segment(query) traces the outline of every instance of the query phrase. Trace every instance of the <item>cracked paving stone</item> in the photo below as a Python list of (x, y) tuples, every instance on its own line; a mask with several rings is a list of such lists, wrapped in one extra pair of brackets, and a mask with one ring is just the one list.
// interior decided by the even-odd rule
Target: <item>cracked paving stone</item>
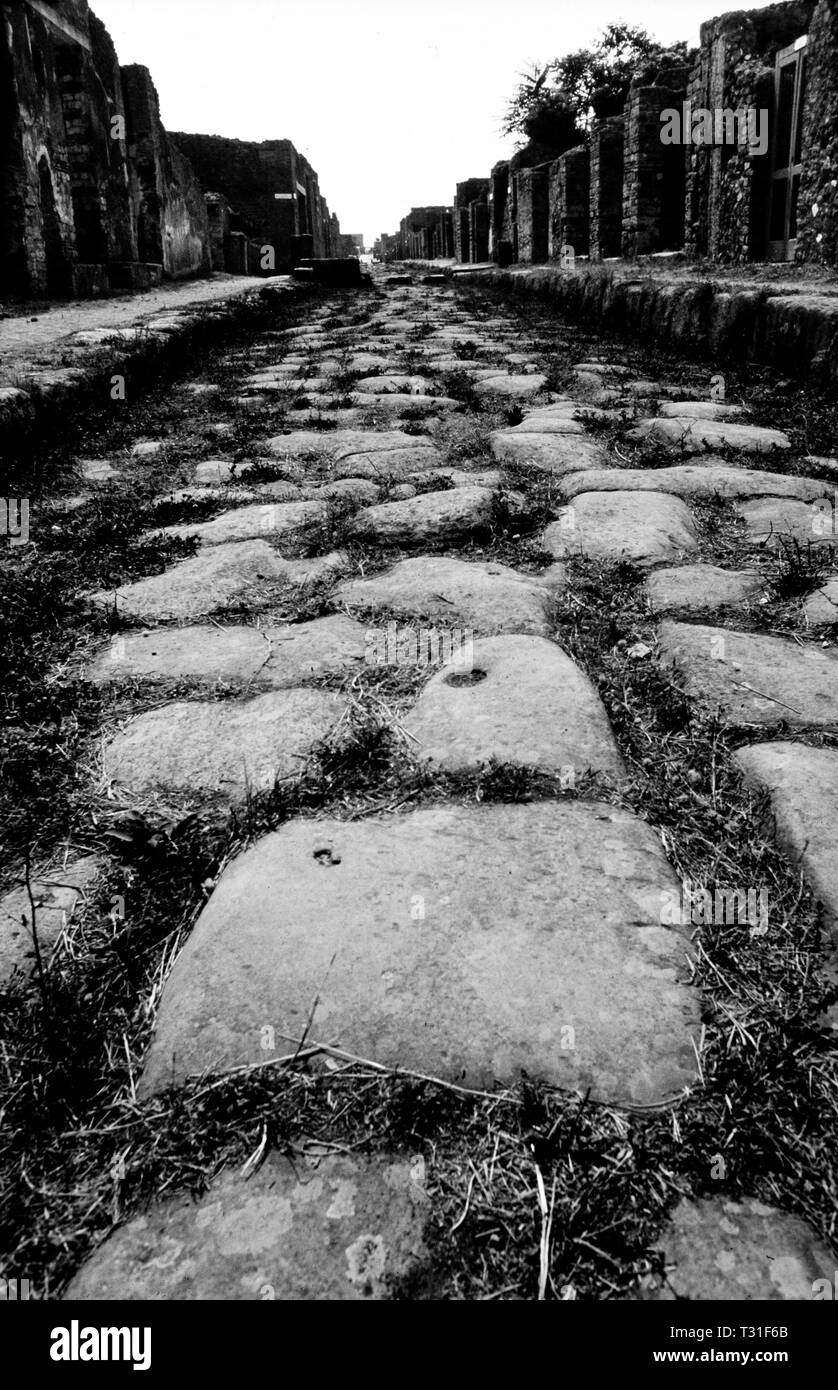
[(301, 623), (265, 627), (212, 625), (181, 628), (161, 628), (146, 632), (131, 632), (115, 636), (86, 669), (85, 678), (96, 684), (136, 679), (223, 682), (239, 681), (280, 688), (298, 685), (303, 680), (344, 672), (364, 662), (367, 629), (344, 615), (338, 614)]
[(838, 656), (814, 646), (779, 637), (663, 620), (659, 632), (662, 658), (676, 666), (688, 696), (709, 709), (719, 708), (732, 723), (772, 725), (782, 721), (796, 727), (808, 725), (823, 727), (838, 723)]
[(242, 701), (177, 701), (135, 716), (104, 745), (103, 777), (135, 795), (154, 791), (219, 795), (229, 800), (240, 800), (249, 790), (270, 790), (276, 782), (298, 777), (315, 745), (326, 736), (346, 707), (340, 697), (319, 690), (294, 688), (272, 692)]
[(300, 586), (337, 576), (349, 563), (341, 551), (305, 560), (285, 560), (265, 541), (257, 540), (212, 547), (157, 574), (113, 590), (100, 590), (90, 595), (91, 601), (102, 607), (115, 608), (118, 613), (144, 621), (190, 620), (227, 608), (247, 604), (253, 607), (264, 606), (289, 586)]
[[(747, 1196), (735, 1201), (722, 1196), (698, 1200), (683, 1199), (677, 1206), (658, 1244), (666, 1264), (666, 1282), (655, 1276), (639, 1296), (640, 1301), (796, 1301), (813, 1300), (818, 1279), (833, 1287), (836, 1259), (808, 1225), (799, 1218)], [(833, 1296), (821, 1291), (820, 1298)]]
[(394, 612), (411, 617), (468, 626), (481, 635), (492, 635), (505, 632), (546, 635), (550, 629), (546, 608), (553, 594), (540, 576), (525, 575), (497, 562), (467, 562), (452, 558), (427, 556), (403, 560), (388, 570), (367, 579), (348, 579), (338, 585), (333, 599), (351, 609), (368, 610), (384, 615)]
[(414, 756), (450, 772), (468, 771), (495, 758), (503, 763), (515, 763), (568, 777), (568, 786), (588, 770), (622, 774), (623, 767), (605, 710), (589, 679), (562, 648), (540, 636), (502, 635), (462, 644), (447, 664), (434, 675), (403, 722)]
[(422, 1156), (290, 1153), (271, 1152), (256, 1171), (245, 1178), (238, 1169), (224, 1169), (197, 1200), (190, 1192), (159, 1201), (113, 1230), (70, 1283), (64, 1300), (169, 1300), (377, 1301), (389, 1297), (393, 1280), (405, 1276), (427, 1256), (422, 1233), (430, 1211)]
[(660, 493), (617, 491), (581, 493), (563, 511), (563, 517), (547, 526), (542, 538), (542, 547), (559, 560), (574, 554), (582, 554), (607, 562), (628, 561), (641, 567), (649, 567), (695, 551), (697, 544), (695, 527), (688, 509), (680, 499)]
[(439, 542), (463, 539), (489, 528), (493, 520), (495, 495), (490, 489), (472, 486), (425, 493), (401, 501), (385, 503), (359, 511), (348, 523), (347, 535), (354, 539), (386, 545), (416, 546), (431, 541)]
[(668, 418), (648, 418), (640, 421), (628, 434), (628, 438), (635, 440), (657, 439), (667, 443), (680, 445), (685, 452), (700, 452), (726, 445), (746, 452), (764, 452), (776, 449), (788, 450), (791, 446), (787, 435), (777, 430), (734, 422), (701, 420), (690, 415)]
[(585, 1090), (606, 1103), (657, 1103), (673, 1098), (696, 1079), (693, 1040), (699, 1025), (699, 997), (688, 984), (688, 931), (660, 923), (664, 904), (680, 889), (655, 831), (633, 815), (604, 803), (541, 802), (537, 804), (444, 806), (361, 820), (291, 820), (229, 864), (178, 958), (163, 991), (155, 1033), (139, 1088), (143, 1097), (205, 1071), (269, 1060), (262, 1045), (266, 1020), (276, 1029), (276, 1056), (305, 1033), (387, 1066), (414, 1070), (482, 1089), (518, 1081), (521, 1070), (548, 1083)]
[(677, 609), (698, 612), (709, 612), (725, 607), (744, 606), (762, 590), (762, 578), (753, 571), (729, 571), (713, 565), (697, 564), (656, 570), (647, 578), (646, 595), (652, 613), (659, 613)]

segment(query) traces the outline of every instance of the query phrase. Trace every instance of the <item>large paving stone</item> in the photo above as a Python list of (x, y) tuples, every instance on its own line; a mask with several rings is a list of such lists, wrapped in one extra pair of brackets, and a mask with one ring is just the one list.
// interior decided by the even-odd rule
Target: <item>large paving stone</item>
[(477, 383), (475, 387), (475, 393), (480, 396), (496, 394), (515, 399), (524, 399), (537, 394), (546, 387), (547, 377), (540, 373), (535, 373), (522, 375), (516, 374), (498, 373), (497, 375), (489, 376)]
[(365, 660), (366, 629), (344, 615), (335, 615), (307, 622), (262, 628), (212, 625), (182, 628), (165, 628), (116, 636), (86, 669), (86, 678), (97, 684), (140, 678), (149, 680), (240, 681), (280, 688), (297, 685), (303, 680), (344, 671)]
[(639, 440), (654, 438), (670, 444), (678, 444), (687, 452), (700, 452), (725, 445), (748, 452), (763, 452), (775, 449), (789, 449), (791, 445), (787, 435), (777, 430), (734, 422), (701, 420), (689, 415), (670, 418), (646, 418), (629, 432), (629, 438)]
[(328, 505), (318, 501), (300, 501), (286, 503), (268, 502), (245, 506), (224, 513), (210, 521), (175, 525), (162, 528), (162, 534), (185, 539), (198, 539), (202, 545), (210, 546), (259, 539), (292, 540), (303, 536), (324, 522), (328, 516)]
[(378, 819), (289, 822), (228, 866), (166, 983), (141, 1088), (145, 1096), (197, 1072), (267, 1060), (265, 1027), (274, 1028), (275, 1053), (281, 1056), (305, 1032), (388, 1066), (416, 1070), (479, 1088), (516, 1081), (521, 1071), (568, 1088), (589, 1086), (598, 1101), (652, 1103), (673, 1097), (696, 1078), (691, 1039), (699, 1022), (698, 998), (686, 984), (687, 931), (660, 924), (661, 903), (679, 887), (654, 831), (630, 814), (607, 805), (544, 801), (533, 804), (436, 807)]
[(773, 724), (783, 720), (793, 726), (813, 725), (824, 726), (838, 723), (838, 657), (812, 645), (799, 645), (790, 639), (663, 620), (659, 633), (662, 657), (676, 665), (689, 696), (709, 708), (719, 707), (729, 720), (736, 723)]
[(472, 769), (495, 758), (504, 763), (517, 763), (541, 770), (577, 777), (589, 769), (620, 774), (623, 767), (605, 711), (589, 679), (557, 644), (537, 636), (505, 635), (476, 640), (467, 654), (461, 653), (432, 678), (402, 725), (414, 743), (414, 755), (442, 769), (455, 772)]
[(697, 564), (656, 570), (647, 578), (646, 593), (651, 610), (656, 613), (678, 609), (696, 612), (709, 612), (724, 607), (742, 606), (755, 596), (763, 586), (760, 576), (753, 572), (724, 570), (713, 565)]
[(823, 509), (818, 502), (809, 502), (772, 498), (764, 498), (756, 501), (738, 504), (736, 508), (737, 513), (745, 523), (749, 540), (755, 544), (763, 545), (770, 549), (780, 548), (784, 541), (797, 541), (802, 545), (836, 544), (836, 539), (831, 529), (825, 531)]
[(491, 449), (494, 456), (501, 461), (528, 464), (556, 476), (562, 476), (585, 468), (600, 469), (607, 463), (608, 456), (603, 447), (591, 438), (576, 434), (560, 433), (528, 434), (512, 430), (494, 433), (491, 437)]
[[(92, 887), (101, 869), (101, 863), (96, 856), (91, 855), (35, 873), (30, 885), (35, 906), (35, 927), (42, 958), (48, 959), (62, 932)], [(0, 982), (9, 979), (16, 967), (26, 972), (35, 966), (35, 950), (32, 932), (32, 905), (25, 884), (6, 893), (0, 900)]]
[(247, 604), (263, 606), (289, 586), (301, 586), (338, 575), (348, 562), (340, 552), (305, 560), (285, 560), (265, 541), (256, 540), (213, 547), (162, 572), (112, 591), (98, 591), (90, 596), (92, 602), (107, 608), (115, 606), (118, 613), (141, 621), (192, 620), (226, 608)]
[(709, 400), (670, 400), (660, 406), (659, 415), (665, 418), (669, 417), (699, 419), (714, 421), (741, 419), (744, 413), (742, 406)]
[(562, 478), (561, 491), (568, 498), (582, 492), (624, 490), (654, 491), (683, 496), (720, 496), (730, 498), (768, 497), (802, 499), (808, 501), (824, 497), (824, 485), (822, 480), (780, 474), (761, 470), (732, 467), (708, 458), (695, 463), (656, 469), (634, 469), (612, 468), (585, 471)]
[(314, 745), (326, 735), (346, 706), (336, 695), (315, 689), (288, 689), (265, 694), (243, 701), (177, 701), (138, 715), (104, 745), (103, 775), (134, 794), (158, 791), (218, 795), (228, 799), (240, 799), (250, 789), (269, 790), (276, 781), (297, 777)]
[(809, 626), (814, 628), (835, 625), (838, 621), (838, 578), (828, 580), (826, 584), (804, 600), (802, 607), (804, 617)]
[(402, 561), (385, 572), (366, 579), (347, 579), (336, 588), (335, 599), (353, 609), (392, 612), (465, 626), (482, 636), (505, 632), (546, 634), (550, 631), (546, 609), (551, 593), (540, 578), (524, 575), (496, 562), (467, 562), (447, 557), (421, 557)]
[(696, 532), (690, 513), (680, 499), (656, 492), (609, 491), (580, 494), (565, 508), (561, 519), (547, 526), (542, 539), (542, 546), (559, 560), (578, 553), (609, 562), (625, 560), (641, 567), (649, 567), (693, 552), (697, 548)]
[(489, 527), (493, 519), (495, 494), (489, 489), (471, 486), (424, 493), (405, 500), (381, 504), (358, 512), (348, 524), (347, 535), (354, 539), (388, 545), (416, 546), (432, 541), (439, 542), (460, 540)]
[(244, 1300), (311, 1301), (379, 1300), (387, 1297), (392, 1278), (404, 1275), (425, 1255), (422, 1236), (429, 1205), (424, 1186), (424, 1159), (381, 1155), (370, 1158), (348, 1154), (313, 1155), (298, 1152), (288, 1157), (272, 1152), (250, 1177), (226, 1168), (198, 1200), (186, 1194), (158, 1203), (113, 1231), (70, 1283), (65, 1300), (240, 1301)]
[(739, 748), (733, 755), (749, 782), (769, 791), (778, 842), (795, 865), (799, 865), (808, 883), (823, 906), (830, 931), (838, 946), (838, 863), (835, 852), (835, 827), (838, 822), (838, 751), (828, 748), (818, 748), (798, 743), (778, 741)]
[(684, 1199), (678, 1204), (659, 1244), (666, 1261), (666, 1283), (640, 1296), (648, 1301), (803, 1301), (815, 1298), (816, 1281), (826, 1279), (834, 1289), (835, 1258), (805, 1222), (749, 1196), (737, 1201), (722, 1196), (694, 1201)]
[(409, 375), (396, 372), (389, 372), (362, 378), (353, 383), (353, 390), (361, 394), (386, 395), (396, 393), (412, 396), (423, 396), (433, 394), (433, 381), (425, 376)]

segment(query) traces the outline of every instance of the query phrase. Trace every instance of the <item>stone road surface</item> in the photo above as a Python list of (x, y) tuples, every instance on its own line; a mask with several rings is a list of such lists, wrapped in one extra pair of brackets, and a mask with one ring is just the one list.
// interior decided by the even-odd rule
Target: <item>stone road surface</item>
[[(450, 773), (510, 760), (578, 783), (590, 771), (614, 786), (626, 772), (604, 707), (588, 676), (552, 638), (551, 605), (566, 588), (569, 558), (629, 559), (646, 571), (654, 611), (694, 609), (698, 622), (662, 621), (662, 652), (684, 673), (691, 698), (720, 707), (724, 718), (774, 722), (781, 703), (791, 723), (838, 726), (838, 657), (774, 635), (730, 632), (720, 658), (711, 614), (752, 594), (759, 579), (701, 563), (692, 501), (709, 493), (806, 509), (825, 490), (822, 481), (783, 475), (776, 462), (789, 442), (708, 399), (680, 400), (677, 386), (645, 382), (605, 358), (578, 364), (575, 388), (550, 392), (535, 349), (510, 311), (474, 318), (446, 288), (386, 288), (366, 326), (329, 329), (327, 305), (266, 346), (245, 394), (255, 412), (273, 393), (304, 390), (310, 406), (298, 429), (264, 440), (279, 472), (270, 482), (233, 480), (224, 459), (201, 463), (190, 492), (229, 487), (230, 507), (208, 522), (173, 529), (199, 538), (197, 554), (158, 576), (97, 597), (142, 624), (93, 656), (88, 675), (97, 682), (182, 679), (207, 688), (207, 699), (165, 700), (112, 733), (104, 750), (104, 775), (120, 798), (153, 796), (161, 806), (220, 795), (232, 802), (297, 774), (311, 748), (347, 715), (347, 683), (313, 687), (315, 676), (351, 676), (368, 658), (369, 637), (397, 618), (400, 629), (456, 631), (459, 636), (403, 721), (416, 758)], [(595, 796), (549, 802), (398, 808), (356, 821), (299, 819), (266, 836), (228, 866), (168, 978), (139, 1091), (144, 1095), (208, 1070), (242, 1066), (285, 1054), (306, 1034), (359, 1056), (479, 1089), (517, 1081), (520, 1071), (619, 1107), (671, 1103), (695, 1080), (702, 1003), (691, 981), (692, 931), (661, 906), (677, 898), (679, 883), (659, 835), (646, 821)], [(174, 1197), (116, 1230), (76, 1276), (68, 1297), (180, 1298), (376, 1298), (422, 1254), (423, 1162), (394, 1155), (297, 1164), (273, 1156), (252, 1181), (224, 1175), (198, 1204)], [(673, 1270), (667, 1296), (714, 1297), (723, 1271), (726, 1298), (800, 1298), (834, 1261), (800, 1221), (747, 1200), (742, 1204), (686, 1203), (663, 1238)], [(825, 825), (835, 823), (835, 758), (788, 740), (749, 747), (742, 765), (776, 802), (779, 833), (836, 920), (838, 886)], [(467, 546), (489, 528), (498, 508), (527, 514), (515, 464), (555, 486), (556, 509), (541, 538), (548, 565), (539, 573), (468, 557)], [(656, 470), (623, 470), (577, 417), (656, 394), (676, 404), (636, 429), (683, 442), (687, 459)], [(434, 431), (458, 406), (435, 382), (449, 371), (467, 375), (477, 394), (519, 408), (490, 440), (497, 468), (447, 463)], [(328, 615), (284, 627), (260, 623), (258, 613), (275, 587), (328, 585)], [(359, 576), (325, 525), (336, 496), (355, 508), (345, 537), (402, 553), (396, 561)], [(328, 378), (341, 365), (356, 377), (340, 411)], [(754, 451), (746, 471), (708, 453), (705, 445)], [(213, 702), (208, 690), (217, 679), (241, 679), (245, 695)], [(321, 411), (334, 416), (334, 430), (306, 428)], [(276, 1037), (265, 1052), (265, 1023)]]

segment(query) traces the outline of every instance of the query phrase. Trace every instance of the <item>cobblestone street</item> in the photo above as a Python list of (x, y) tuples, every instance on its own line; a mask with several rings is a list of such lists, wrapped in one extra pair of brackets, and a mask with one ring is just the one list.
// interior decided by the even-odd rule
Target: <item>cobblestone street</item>
[(450, 278), (377, 270), (369, 291), (289, 296), (274, 315), (151, 390), (67, 431), (29, 504), (28, 544), (8, 545), (3, 562), (10, 614), (29, 605), (33, 691), (8, 714), (17, 732), (7, 796), (23, 803), (9, 830), (33, 872), (10, 879), (0, 909), (0, 961), (33, 1069), (54, 1066), (50, 1085), (75, 1155), (74, 1194), (44, 1220), (65, 1140), (37, 1147), (17, 1234), (17, 1261), (37, 1271), (47, 1296), (93, 1299), (382, 1298), (805, 1299), (834, 1266), (834, 1004), (837, 886), (830, 837), (838, 802), (838, 696), (831, 499), (838, 470), (813, 410), (796, 430), (778, 378), (738, 376), (624, 343)]

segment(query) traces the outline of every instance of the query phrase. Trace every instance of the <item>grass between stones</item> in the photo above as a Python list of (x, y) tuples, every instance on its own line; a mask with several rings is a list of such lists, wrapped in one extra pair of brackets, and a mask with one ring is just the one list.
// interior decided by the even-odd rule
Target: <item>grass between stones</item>
[[(836, 1246), (837, 1066), (818, 1016), (832, 996), (820, 979), (819, 918), (799, 878), (775, 848), (765, 800), (746, 790), (730, 756), (736, 745), (766, 730), (727, 729), (691, 705), (656, 657), (655, 633), (636, 570), (575, 560), (553, 612), (554, 636), (595, 681), (629, 772), (621, 784), (581, 776), (573, 787), (516, 765), (491, 765), (469, 776), (438, 775), (415, 765), (400, 722), (430, 672), (370, 666), (346, 684), (350, 710), (333, 735), (316, 749), (299, 782), (249, 796), (240, 808), (186, 807), (167, 816), (94, 797), (84, 763), (101, 722), (154, 696), (140, 686), (119, 695), (94, 690), (76, 677), (76, 653), (114, 627), (107, 613), (91, 614), (78, 597), (84, 590), (158, 572), (192, 546), (142, 535), (149, 524), (148, 502), (176, 467), (179, 451), (198, 458), (196, 420), (222, 417), (235, 426), (223, 449), (249, 456), (290, 412), (280, 406), (254, 418), (197, 401), (183, 407), (172, 400), (143, 405), (110, 437), (126, 450), (133, 432), (157, 435), (167, 422), (174, 440), (161, 461), (145, 461), (142, 497), (108, 489), (75, 515), (44, 525), (32, 555), (0, 570), (0, 608), (8, 624), (7, 659), (0, 679), (7, 737), (0, 814), (10, 850), (30, 865), (61, 841), (102, 852), (107, 868), (44, 972), (15, 977), (0, 993), (3, 1034), (0, 1062), (0, 1237), (9, 1270), (26, 1271), (38, 1296), (54, 1296), (113, 1222), (176, 1190), (204, 1191), (221, 1166), (243, 1163), (263, 1145), (286, 1152), (309, 1140), (359, 1153), (398, 1149), (425, 1153), (431, 1204), (426, 1265), (392, 1288), (394, 1298), (623, 1298), (659, 1264), (652, 1247), (669, 1211), (683, 1194), (746, 1193), (799, 1213)], [(697, 977), (706, 1001), (699, 1084), (675, 1106), (621, 1112), (522, 1079), (514, 1090), (469, 1095), (427, 1078), (385, 1074), (368, 1060), (291, 1043), (287, 1062), (204, 1079), (140, 1104), (135, 1088), (166, 973), (230, 857), (292, 816), (369, 816), (449, 799), (465, 803), (594, 797), (629, 808), (657, 827), (676, 872), (698, 888), (765, 887), (770, 901), (770, 931), (756, 936), (739, 920), (696, 926)], [(487, 463), (488, 430), (504, 423), (495, 403), (434, 427), (451, 460)], [(530, 533), (500, 516), (490, 535), (456, 554), (538, 569), (545, 561)], [(729, 566), (743, 562), (741, 529), (727, 503), (695, 504), (705, 557)], [(793, 554), (762, 562), (775, 572), (772, 623), (819, 577), (820, 556)], [(508, 482), (527, 497), (528, 528), (540, 525), (555, 509), (555, 482), (531, 470), (506, 468)], [(558, 365), (580, 358), (602, 339), (557, 327), (537, 320)], [(328, 611), (330, 587), (321, 584), (270, 609), (272, 619), (301, 620)], [(363, 325), (371, 311), (345, 296), (323, 326)], [(404, 554), (355, 549), (357, 568), (368, 575)], [(468, 290), (461, 297), (476, 321), (498, 317), (497, 304)], [(202, 367), (230, 392), (230, 368), (220, 354)], [(341, 534), (337, 507), (317, 545), (330, 549)], [(515, 314), (516, 332), (532, 336), (534, 319)], [(235, 372), (247, 373), (251, 360), (246, 343)]]

